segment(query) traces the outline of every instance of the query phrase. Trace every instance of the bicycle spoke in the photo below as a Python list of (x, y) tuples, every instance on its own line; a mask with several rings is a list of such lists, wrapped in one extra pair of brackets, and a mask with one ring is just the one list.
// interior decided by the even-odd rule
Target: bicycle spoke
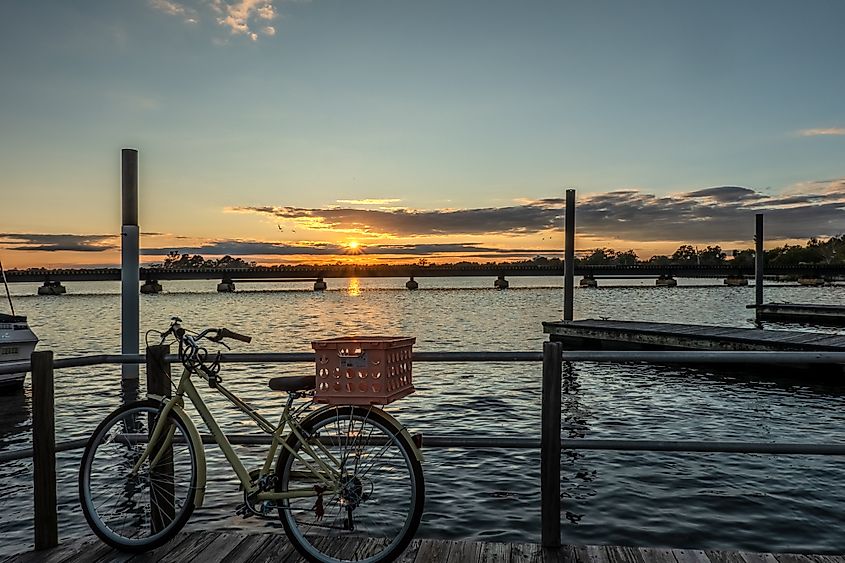
[[(83, 456), (81, 487), (83, 507), (97, 535), (115, 547), (136, 549), (174, 534), (183, 524), (192, 509), (196, 475), (196, 458), (186, 431), (175, 418), (167, 426), (165, 436), (173, 436), (157, 446), (138, 441), (148, 435), (152, 427), (145, 427), (145, 422), (156, 419), (160, 408), (151, 404), (138, 403), (118, 410), (103, 423)], [(130, 472), (149, 446), (151, 450), (135, 475)], [(149, 467), (158, 454), (159, 460), (154, 468)]]
[[(421, 476), (410, 446), (400, 441), (398, 430), (375, 419), (372, 408), (346, 407), (327, 412), (309, 431), (309, 441), (319, 440), (338, 461), (340, 470), (335, 492), (319, 497), (291, 498), (281, 503), (280, 515), (293, 544), (303, 553), (327, 563), (362, 560), (374, 563), (402, 549), (417, 526), (421, 509), (421, 500), (415, 500), (417, 490), (414, 484)], [(288, 461), (279, 469), (281, 476), (279, 483), (281, 491), (306, 489), (319, 482), (315, 475), (309, 474), (301, 459), (303, 447), (300, 443), (295, 456), (286, 451), (281, 457)], [(342, 542), (347, 548), (337, 547)], [(333, 540), (323, 541), (328, 536)]]

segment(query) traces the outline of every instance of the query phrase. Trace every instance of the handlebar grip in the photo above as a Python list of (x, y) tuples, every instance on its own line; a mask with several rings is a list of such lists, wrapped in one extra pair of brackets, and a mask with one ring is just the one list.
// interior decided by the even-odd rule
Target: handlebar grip
[(237, 333), (225, 328), (221, 328), (219, 331), (219, 336), (222, 338), (229, 338), (247, 343), (250, 343), (252, 339), (251, 337)]

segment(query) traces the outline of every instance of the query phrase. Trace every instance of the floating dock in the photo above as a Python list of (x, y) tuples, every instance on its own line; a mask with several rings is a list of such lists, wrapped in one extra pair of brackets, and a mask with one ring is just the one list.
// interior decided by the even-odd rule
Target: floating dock
[[(687, 549), (647, 548), (608, 546), (564, 546), (559, 549), (543, 549), (534, 543), (490, 543), (424, 539), (413, 541), (407, 550), (396, 561), (402, 563), (631, 563), (845, 563), (845, 557), (838, 555), (823, 555), (779, 554)], [(253, 534), (214, 531), (206, 532), (180, 533), (174, 540), (155, 550), (134, 556), (116, 551), (97, 540), (89, 539), (70, 541), (45, 551), (25, 553), (0, 559), (1, 563), (24, 563), (47, 562), (57, 563), (108, 562), (162, 562), (243, 563), (298, 562), (302, 560), (282, 532)], [(358, 551), (362, 557), (367, 554), (367, 544), (373, 540), (363, 539), (357, 543), (348, 540), (336, 542), (345, 555)]]
[(550, 335), (551, 340), (562, 341), (566, 349), (610, 349), (615, 350), (650, 349), (748, 351), (814, 351), (845, 352), (845, 336), (808, 332), (771, 330), (700, 325), (588, 319), (584, 320), (543, 322), (544, 332)]
[(802, 323), (838, 326), (845, 326), (845, 305), (828, 305), (781, 303), (772, 302), (760, 305), (750, 305), (746, 307), (756, 309), (756, 319), (763, 321), (776, 321)]

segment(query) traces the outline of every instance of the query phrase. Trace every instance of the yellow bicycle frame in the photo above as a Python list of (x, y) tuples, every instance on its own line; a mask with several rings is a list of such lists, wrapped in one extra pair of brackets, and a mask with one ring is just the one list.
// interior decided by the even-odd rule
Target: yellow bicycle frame
[[(197, 456), (197, 479), (194, 503), (196, 507), (202, 506), (206, 485), (206, 465), (202, 439), (194, 424), (184, 411), (184, 395), (188, 397), (204, 421), (212, 436), (236, 474), (244, 490), (258, 500), (279, 500), (301, 497), (318, 496), (314, 488), (288, 490), (282, 493), (258, 490), (257, 479), (250, 474), (215, 420), (190, 378), (191, 373), (185, 368), (173, 397), (165, 401), (144, 451), (132, 469), (132, 474), (136, 475), (163, 435), (168, 415), (172, 413), (184, 423)], [(275, 427), (251, 407), (218, 383), (215, 388), (240, 410), (254, 420), (259, 427), (272, 436), (270, 448), (258, 478), (269, 474), (279, 446), (283, 447), (307, 467), (314, 476), (321, 481), (329, 492), (338, 492), (340, 473), (320, 457), (306, 440), (302, 431), (302, 425), (291, 413), (291, 399), (286, 404), (279, 425)], [(310, 462), (287, 444), (284, 431), (287, 426), (300, 443), (303, 451), (309, 455), (314, 462)], [(170, 427), (164, 437), (163, 445), (151, 462), (152, 468), (172, 444), (175, 428)], [(338, 464), (338, 460), (318, 441), (316, 446), (331, 463)], [(413, 445), (404, 427), (402, 431)], [(382, 412), (392, 422), (396, 422), (393, 418)], [(403, 428), (397, 424), (395, 428)]]

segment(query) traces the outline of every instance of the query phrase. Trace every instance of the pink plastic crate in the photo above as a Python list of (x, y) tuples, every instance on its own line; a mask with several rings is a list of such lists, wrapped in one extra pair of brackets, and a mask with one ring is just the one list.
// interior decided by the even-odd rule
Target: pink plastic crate
[(397, 400), (415, 391), (412, 381), (412, 348), (415, 341), (414, 337), (356, 336), (312, 341), (316, 359), (316, 386), (315, 401), (335, 405), (353, 404), (358, 405), (387, 404)]

